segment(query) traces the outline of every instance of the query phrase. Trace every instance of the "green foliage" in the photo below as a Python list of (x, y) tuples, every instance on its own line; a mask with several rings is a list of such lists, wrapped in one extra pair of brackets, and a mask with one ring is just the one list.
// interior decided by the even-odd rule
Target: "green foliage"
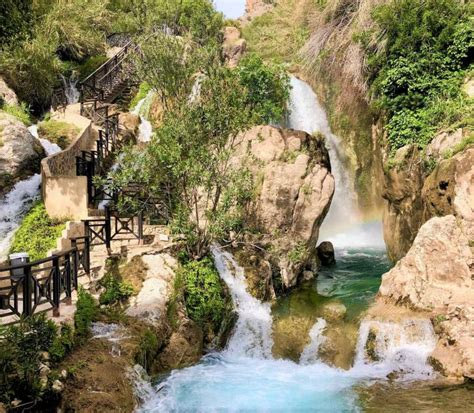
[(264, 123), (278, 122), (283, 119), (289, 95), (289, 77), (284, 67), (280, 65), (270, 64), (265, 64), (259, 56), (255, 54), (247, 54), (241, 61), (238, 68), (238, 73), (242, 84), (248, 89), (248, 99), (247, 103), (255, 115)]
[(100, 285), (105, 288), (105, 291), (100, 295), (99, 300), (100, 305), (111, 305), (124, 302), (131, 296), (133, 295), (134, 291), (133, 286), (128, 282), (122, 280), (119, 273), (118, 268), (118, 262), (111, 264), (109, 270), (105, 275), (100, 281)]
[(0, 110), (9, 114), (15, 117), (27, 126), (29, 126), (32, 124), (29, 111), (26, 105), (23, 103), (19, 105), (10, 105), (6, 103), (2, 103), (4, 104), (0, 104)]
[(41, 353), (49, 350), (58, 334), (56, 325), (43, 314), (42, 315), (23, 319), (18, 323), (0, 330), (0, 401), (7, 404), (15, 398), (19, 398), (24, 401), (33, 400), (40, 396), (42, 389), (39, 376), (41, 357)]
[(53, 362), (60, 362), (67, 354), (71, 352), (74, 346), (75, 342), (75, 333), (73, 328), (68, 324), (62, 323), (59, 330), (57, 335), (55, 336), (49, 349), (50, 357)]
[(146, 329), (140, 336), (139, 348), (135, 357), (135, 362), (139, 364), (147, 370), (149, 370), (152, 362), (155, 358), (159, 350), (159, 344), (157, 336), (155, 332), (150, 329)]
[(91, 294), (87, 292), (83, 287), (79, 287), (78, 294), (78, 298), (76, 306), (76, 312), (74, 316), (74, 322), (76, 338), (80, 341), (82, 341), (88, 338), (90, 334), (90, 330), (92, 323), (96, 320), (98, 313), (98, 309), (97, 304)]
[(82, 80), (84, 79), (92, 73), (108, 60), (107, 56), (103, 55), (93, 56), (89, 57), (86, 61), (78, 65), (76, 69), (79, 75), (79, 79)]
[(294, 264), (298, 264), (304, 261), (306, 258), (308, 254), (308, 250), (304, 242), (301, 242), (297, 244), (289, 251), (288, 256), (289, 261)]
[(209, 258), (205, 258), (200, 261), (191, 261), (180, 268), (176, 276), (182, 279), (184, 301), (187, 313), (190, 318), (201, 325), (210, 325), (214, 332), (218, 331), (226, 311), (227, 305), (224, 290), (218, 273), (214, 266), (213, 261)]
[(151, 89), (150, 85), (146, 82), (141, 82), (139, 86), (139, 88), (136, 94), (133, 98), (130, 103), (130, 110), (134, 109), (141, 100), (145, 98)]
[(39, 202), (32, 207), (28, 214), (26, 215), (17, 231), (15, 233), (12, 244), (10, 249), (10, 253), (21, 252), (28, 252), (31, 261), (39, 260), (46, 257), (47, 252), (56, 247), (56, 241), (65, 227), (65, 224), (59, 222), (51, 219), (47, 213), (43, 203)]
[(52, 120), (42, 121), (38, 126), (38, 132), (41, 137), (46, 139), (51, 142), (56, 144), (64, 149), (75, 139), (80, 131), (79, 128), (69, 123), (60, 121)]
[(3, 0), (0, 4), (0, 45), (11, 41), (19, 36), (23, 35), (28, 31), (33, 15), (32, 3), (31, 0)]
[(379, 104), (387, 111), (389, 118), (387, 126), (389, 142), (392, 151), (410, 143), (415, 143), (422, 147), (429, 143), (437, 130), (463, 119), (466, 104), (472, 108), (473, 102), (466, 99), (461, 90), (462, 81), (470, 63), (474, 46), (474, 29), (469, 18), (472, 7), (458, 0), (395, 0), (377, 8), (374, 13), (374, 18), (383, 30), (386, 43), (385, 48), (370, 55), (369, 60), (373, 91), (379, 99)]

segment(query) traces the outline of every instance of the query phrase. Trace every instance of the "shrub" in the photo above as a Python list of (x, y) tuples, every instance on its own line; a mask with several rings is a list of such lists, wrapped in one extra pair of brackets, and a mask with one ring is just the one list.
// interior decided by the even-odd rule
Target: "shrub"
[(132, 110), (136, 107), (140, 100), (144, 99), (147, 95), (151, 89), (150, 85), (146, 82), (141, 82), (139, 86), (139, 88), (136, 94), (133, 98), (130, 103), (130, 110)]
[(80, 287), (78, 291), (78, 298), (76, 306), (76, 312), (74, 316), (75, 333), (77, 338), (79, 342), (89, 337), (90, 333), (90, 329), (92, 324), (96, 319), (98, 314), (98, 310), (96, 302), (90, 293), (87, 292), (84, 288)]
[(227, 306), (224, 289), (217, 271), (214, 266), (213, 261), (209, 258), (205, 258), (200, 261), (192, 261), (182, 266), (177, 275), (182, 281), (183, 293), (184, 301), (188, 316), (194, 321), (202, 325), (210, 325), (214, 332), (218, 331), (226, 311)]
[(408, 143), (415, 143), (422, 148), (430, 142), (437, 130), (459, 121), (464, 117), (466, 103), (472, 106), (472, 101), (467, 103), (461, 90), (462, 81), (469, 66), (474, 46), (474, 30), (469, 19), (469, 6), (458, 0), (396, 0), (375, 8), (374, 18), (384, 32), (386, 43), (385, 47), (371, 54), (369, 58), (370, 65), (369, 69), (374, 93), (379, 99), (382, 108), (386, 110), (389, 118), (387, 127), (390, 146), (392, 152)]
[(47, 213), (43, 203), (39, 202), (32, 207), (28, 214), (26, 215), (17, 231), (15, 233), (12, 244), (10, 249), (10, 253), (20, 252), (24, 252), (28, 253), (31, 261), (39, 260), (46, 257), (47, 252), (56, 247), (56, 241), (65, 227), (65, 224), (51, 219)]
[(113, 261), (108, 265), (110, 266), (108, 271), (100, 281), (100, 285), (106, 289), (99, 297), (99, 303), (102, 305), (111, 305), (123, 302), (133, 295), (134, 289), (130, 283), (122, 280), (119, 271), (117, 261)]
[(58, 334), (57, 328), (53, 321), (49, 320), (44, 314), (23, 319), (15, 325), (7, 327), (0, 331), (0, 401), (7, 404), (12, 400), (17, 397), (24, 401), (29, 401), (38, 398), (43, 390), (41, 386), (39, 377), (41, 357), (41, 353), (49, 350)]
[(75, 139), (80, 131), (78, 127), (72, 124), (60, 121), (52, 120), (48, 120), (40, 123), (38, 127), (38, 132), (41, 137), (51, 142), (56, 144), (64, 149)]
[(5, 112), (15, 117), (28, 127), (32, 124), (29, 111), (26, 105), (23, 103), (19, 105), (10, 105), (5, 103), (4, 102), (2, 106), (0, 103), (0, 109)]
[(99, 55), (97, 56), (93, 56), (89, 57), (86, 61), (78, 66), (76, 70), (78, 71), (80, 80), (83, 80), (97, 69), (108, 60), (107, 56), (103, 55)]

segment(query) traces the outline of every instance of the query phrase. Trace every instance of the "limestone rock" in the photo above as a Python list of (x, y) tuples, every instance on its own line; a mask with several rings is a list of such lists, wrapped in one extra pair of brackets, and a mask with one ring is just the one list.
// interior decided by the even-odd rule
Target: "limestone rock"
[(427, 146), (426, 151), (426, 155), (433, 158), (438, 159), (442, 159), (445, 154), (451, 149), (452, 149), (463, 140), (464, 136), (462, 127), (451, 133), (445, 132), (441, 133), (434, 138), (431, 143)]
[(383, 198), (387, 200), (384, 210), (383, 224), (384, 230), (384, 236), (389, 256), (393, 261), (399, 260), (407, 253), (413, 242), (419, 229), (423, 222), (423, 205), (421, 195), (424, 180), (422, 164), (419, 151), (414, 145), (408, 145), (398, 150), (395, 156), (395, 166), (385, 172), (385, 185), (383, 194)]
[(473, 275), (472, 270), (474, 262), (468, 238), (463, 232), (453, 215), (433, 218), (422, 226), (409, 252), (393, 269), (383, 276), (379, 294), (397, 302), (402, 302), (417, 310), (430, 310), (445, 311), (448, 305), (454, 303), (461, 304), (474, 302)]
[(335, 264), (335, 253), (333, 244), (331, 242), (325, 241), (320, 244), (317, 248), (317, 253), (322, 265), (329, 266)]
[(8, 104), (9, 105), (17, 105), (19, 104), (18, 99), (14, 91), (10, 88), (8, 86), (4, 80), (0, 77), (0, 101), (2, 100)]
[(329, 208), (334, 191), (334, 179), (330, 171), (329, 157), (323, 142), (304, 132), (282, 129), (270, 126), (258, 126), (239, 136), (234, 144), (234, 154), (231, 162), (237, 166), (244, 165), (253, 173), (257, 194), (247, 218), (247, 225), (259, 229), (264, 238), (263, 242), (273, 246), (278, 253), (277, 261), (285, 287), (292, 287), (296, 285), (298, 277), (304, 269), (315, 270), (317, 268), (307, 268), (316, 252), (316, 245), (319, 234), (319, 228)]
[(324, 305), (322, 309), (322, 315), (324, 319), (328, 322), (332, 322), (339, 321), (343, 320), (346, 314), (347, 310), (345, 306), (341, 303), (335, 302), (331, 302)]
[(246, 0), (246, 12), (245, 17), (247, 20), (251, 20), (251, 19), (262, 15), (269, 11), (273, 8), (273, 6), (270, 2), (263, 0)]
[(57, 380), (56, 379), (53, 383), (51, 388), (53, 392), (57, 393), (61, 393), (64, 389), (64, 385), (61, 381)]
[(241, 38), (240, 30), (233, 26), (229, 26), (224, 28), (223, 52), (227, 67), (233, 68), (237, 66), (241, 58), (246, 50), (247, 44), (245, 40)]
[(143, 255), (142, 259), (147, 268), (147, 273), (140, 291), (137, 296), (131, 299), (129, 308), (127, 310), (127, 315), (145, 320), (156, 326), (160, 321), (160, 318), (166, 315), (166, 308), (171, 290), (175, 274), (174, 270), (177, 266), (176, 260), (170, 255), (166, 253), (152, 255)]
[(159, 362), (163, 370), (170, 370), (191, 365), (199, 361), (202, 356), (204, 336), (202, 331), (192, 320), (185, 320), (181, 322), (177, 331), (173, 332), (167, 346), (159, 356)]
[(139, 135), (140, 117), (129, 112), (124, 113), (119, 113), (119, 122), (121, 127), (119, 132), (121, 140), (126, 144), (131, 143), (136, 143), (138, 135)]
[(14, 117), (0, 111), (0, 188), (3, 189), (14, 184), (16, 180), (23, 179), (40, 171), (40, 160), (45, 156), (44, 150), (38, 140), (33, 137), (24, 124), (19, 121)]

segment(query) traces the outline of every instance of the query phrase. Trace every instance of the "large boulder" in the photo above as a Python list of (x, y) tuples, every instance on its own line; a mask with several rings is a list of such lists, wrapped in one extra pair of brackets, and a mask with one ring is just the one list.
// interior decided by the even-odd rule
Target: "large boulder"
[(12, 116), (0, 111), (0, 192), (9, 188), (17, 181), (39, 172), (41, 159), (45, 156), (45, 151), (37, 139), (33, 137), (24, 124)]
[(2, 100), (3, 101), (9, 105), (18, 105), (18, 99), (14, 91), (10, 88), (8, 86), (2, 78), (0, 76), (0, 104)]
[(399, 149), (396, 153), (393, 162), (393, 166), (385, 172), (385, 185), (383, 194), (383, 198), (387, 201), (385, 205), (383, 221), (384, 231), (384, 236), (389, 256), (394, 262), (401, 259), (407, 252), (411, 246), (419, 229), (423, 222), (423, 205), (421, 194), (424, 180), (423, 167), (419, 151), (415, 145), (409, 145)]
[(233, 68), (237, 66), (246, 49), (247, 44), (245, 40), (241, 38), (241, 34), (238, 28), (232, 26), (224, 27), (223, 52), (227, 67)]
[(257, 126), (239, 136), (234, 143), (234, 153), (231, 161), (236, 165), (245, 165), (253, 173), (256, 189), (256, 195), (247, 218), (247, 225), (257, 229), (261, 236), (260, 241), (274, 252), (273, 258), (280, 270), (282, 282), (286, 288), (295, 286), (304, 269), (315, 270), (318, 262), (316, 250), (320, 226), (329, 208), (334, 192), (334, 179), (331, 173), (328, 153), (323, 141), (301, 131), (287, 130), (269, 126)]

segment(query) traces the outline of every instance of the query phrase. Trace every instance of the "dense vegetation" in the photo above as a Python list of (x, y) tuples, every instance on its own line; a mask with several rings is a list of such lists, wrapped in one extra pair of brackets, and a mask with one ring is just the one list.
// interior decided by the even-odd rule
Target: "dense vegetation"
[(29, 253), (30, 261), (38, 260), (46, 257), (47, 252), (55, 248), (57, 239), (61, 234), (65, 227), (64, 223), (53, 220), (49, 217), (43, 203), (37, 202), (26, 216), (18, 229), (15, 233), (10, 249), (10, 253), (21, 252)]
[(410, 0), (396, 0), (374, 9), (374, 19), (383, 33), (383, 39), (385, 46), (381, 52), (369, 49), (369, 73), (374, 93), (381, 107), (387, 111), (389, 118), (387, 127), (390, 146), (393, 151), (411, 142), (423, 147), (430, 142), (436, 131), (442, 128), (454, 127), (473, 126), (474, 102), (466, 97), (461, 88), (465, 77), (472, 64), (474, 49), (474, 28), (472, 20), (472, 4), (468, 5), (458, 0), (430, 0), (421, 2)]
[(56, 397), (51, 388), (52, 382), (59, 377), (59, 372), (54, 370), (58, 365), (73, 349), (77, 345), (83, 342), (89, 335), (91, 325), (97, 315), (97, 307), (91, 295), (80, 289), (77, 305), (74, 328), (67, 324), (56, 325), (52, 320), (48, 320), (44, 314), (23, 319), (18, 323), (11, 326), (0, 328), (0, 402), (8, 406), (15, 398), (26, 404), (22, 407), (31, 407), (39, 401), (43, 401)]

